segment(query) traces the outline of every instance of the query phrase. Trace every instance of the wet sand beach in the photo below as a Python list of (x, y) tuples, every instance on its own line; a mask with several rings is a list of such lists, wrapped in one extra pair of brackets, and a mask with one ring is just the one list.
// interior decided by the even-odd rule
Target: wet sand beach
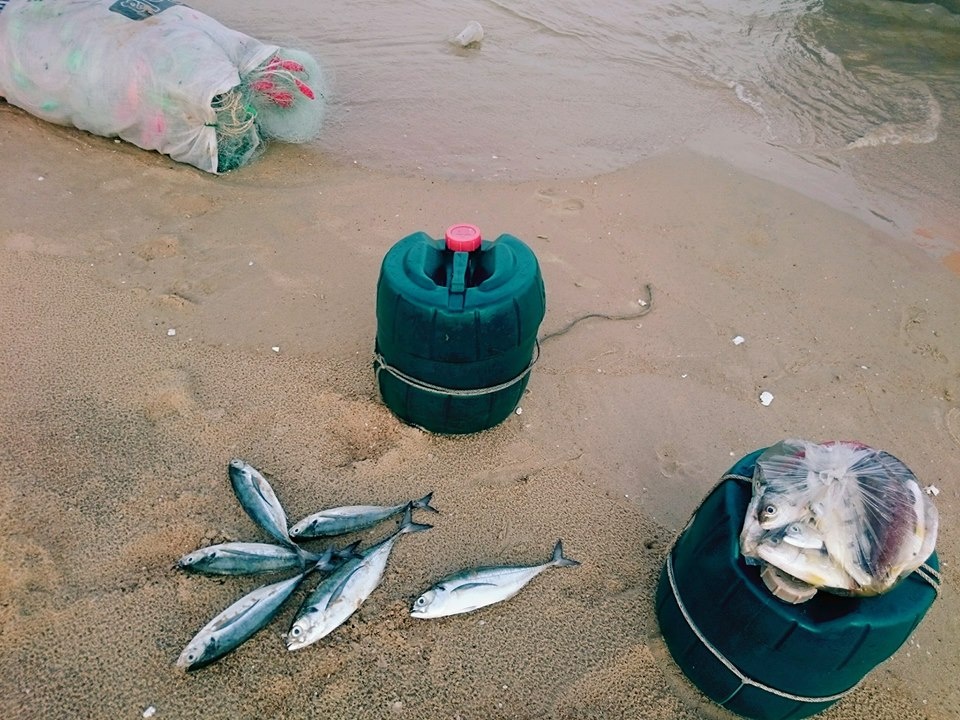
[[(685, 147), (589, 179), (473, 182), (388, 174), (332, 159), (314, 147), (276, 146), (247, 170), (217, 178), (125, 145), (49, 125), (0, 103), (0, 329), (3, 337), (0, 379), (0, 718), (133, 718), (154, 707), (156, 718), (700, 718), (714, 715), (711, 704), (687, 685), (660, 644), (652, 603), (656, 577), (671, 543), (704, 495), (739, 456), (787, 437), (856, 439), (900, 456), (937, 495), (944, 590), (910, 642), (824, 718), (948, 720), (960, 713), (959, 618), (955, 570), (960, 493), (960, 279), (929, 254), (832, 207)], [(400, 237), (421, 229), (436, 235), (453, 222), (476, 222), (490, 238), (507, 231), (527, 241), (540, 259), (548, 295), (542, 335), (585, 313), (629, 314), (650, 283), (653, 311), (636, 321), (589, 320), (545, 344), (518, 413), (493, 430), (461, 438), (438, 437), (400, 423), (379, 401), (372, 369), (375, 285), (382, 256)], [(244, 514), (231, 492), (225, 466), (236, 455), (265, 471), (292, 519), (338, 503), (398, 503), (434, 490), (434, 529), (399, 541), (382, 584), (351, 620), (317, 645), (289, 654), (281, 641), (304, 590), (269, 627), (218, 663), (190, 675), (173, 666), (184, 644), (214, 615), (260, 581), (189, 576), (172, 568), (178, 556), (211, 542), (268, 539)], [(438, 577), (467, 565), (545, 561), (557, 537), (581, 567), (547, 571), (510, 602), (435, 622), (410, 619), (408, 604)], [(367, 544), (390, 530), (389, 524), (358, 536)], [(769, 408), (757, 401), (764, 389), (775, 395)]]

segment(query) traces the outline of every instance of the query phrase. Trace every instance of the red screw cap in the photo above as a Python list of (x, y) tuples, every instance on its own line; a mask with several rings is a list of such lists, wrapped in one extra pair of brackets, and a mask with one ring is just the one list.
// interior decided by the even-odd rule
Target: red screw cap
[(480, 248), (482, 241), (481, 233), (478, 227), (468, 224), (458, 224), (450, 227), (446, 230), (445, 237), (446, 249), (456, 252), (470, 252)]

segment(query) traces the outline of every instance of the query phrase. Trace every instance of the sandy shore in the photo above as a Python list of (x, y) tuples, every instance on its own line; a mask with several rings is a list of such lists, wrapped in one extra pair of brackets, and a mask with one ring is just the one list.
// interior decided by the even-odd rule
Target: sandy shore
[[(824, 718), (945, 720), (960, 715), (960, 604), (954, 572), (960, 495), (960, 278), (930, 256), (830, 207), (689, 149), (655, 157), (626, 170), (581, 181), (473, 184), (386, 176), (355, 166), (339, 167), (312, 149), (278, 146), (253, 167), (219, 179), (125, 145), (42, 123), (0, 103), (0, 330), (3, 334), (0, 397), (0, 718), (136, 718), (152, 706), (158, 718), (700, 718), (712, 714), (659, 647), (652, 600), (657, 574), (673, 539), (709, 488), (738, 457), (787, 436), (856, 439), (892, 452), (938, 490), (945, 590), (907, 646)], [(490, 237), (506, 231), (526, 240), (540, 257), (549, 299), (543, 333), (587, 312), (626, 313), (637, 309), (644, 283), (653, 287), (653, 311), (633, 322), (589, 321), (546, 343), (518, 415), (491, 431), (464, 438), (436, 437), (399, 423), (379, 401), (371, 367), (375, 286), (381, 258), (395, 240), (418, 229), (437, 234), (452, 222), (474, 222)], [(435, 529), (399, 542), (382, 585), (349, 623), (315, 647), (288, 654), (281, 640), (297, 604), (235, 653), (190, 676), (172, 664), (195, 630), (259, 581), (186, 576), (170, 567), (180, 555), (212, 541), (265, 539), (235, 502), (224, 469), (234, 455), (266, 471), (292, 519), (330, 504), (399, 502), (435, 490)], [(581, 568), (546, 572), (514, 601), (436, 623), (409, 619), (409, 601), (443, 573), (474, 563), (541, 562), (559, 536)], [(763, 389), (776, 396), (768, 408), (756, 399)]]

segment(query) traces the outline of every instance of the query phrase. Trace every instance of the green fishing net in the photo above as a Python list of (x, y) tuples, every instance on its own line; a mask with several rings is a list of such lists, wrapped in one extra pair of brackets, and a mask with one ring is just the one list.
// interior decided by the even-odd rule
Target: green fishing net
[(227, 172), (251, 163), (263, 150), (269, 138), (294, 143), (301, 143), (317, 138), (325, 115), (322, 74), (319, 65), (308, 53), (293, 49), (281, 49), (252, 71), (242, 76), (239, 86), (214, 98), (212, 106), (216, 114), (216, 131), (218, 151), (218, 172)]

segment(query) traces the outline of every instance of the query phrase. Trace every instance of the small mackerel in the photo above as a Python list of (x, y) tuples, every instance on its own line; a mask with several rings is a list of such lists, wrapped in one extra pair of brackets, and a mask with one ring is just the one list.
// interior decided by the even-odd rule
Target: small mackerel
[(411, 609), (411, 617), (429, 619), (464, 613), (511, 598), (535, 577), (550, 567), (577, 567), (580, 562), (563, 556), (562, 542), (558, 540), (554, 548), (552, 558), (544, 564), (533, 566), (517, 566), (485, 567), (463, 570), (445, 577), (417, 598)]
[(414, 523), (412, 519), (412, 506), (408, 504), (400, 527), (393, 533), (363, 552), (361, 558), (349, 560), (335, 572), (323, 580), (304, 602), (297, 614), (286, 639), (287, 648), (291, 651), (307, 647), (334, 631), (354, 613), (380, 583), (392, 548), (401, 535), (431, 529), (431, 525)]
[(230, 542), (204, 547), (183, 556), (177, 562), (177, 567), (188, 572), (209, 575), (250, 575), (295, 570), (303, 571), (308, 565), (321, 572), (326, 573), (338, 567), (345, 560), (356, 556), (357, 542), (341, 551), (331, 546), (319, 555), (298, 548), (265, 543)]
[(307, 574), (306, 572), (288, 579), (258, 588), (239, 599), (215, 617), (196, 634), (184, 649), (175, 664), (187, 670), (195, 670), (211, 663), (232, 651), (269, 623)]
[(287, 546), (294, 545), (288, 533), (286, 514), (271, 486), (261, 473), (252, 466), (241, 459), (232, 459), (229, 465), (228, 474), (235, 493), (242, 507), (253, 520), (274, 539)]
[(404, 504), (391, 506), (345, 506), (322, 510), (304, 518), (289, 528), (289, 535), (295, 539), (334, 536), (363, 530), (402, 513), (409, 506), (415, 509), (421, 509), (436, 513), (440, 512), (430, 505), (432, 492), (419, 499)]

